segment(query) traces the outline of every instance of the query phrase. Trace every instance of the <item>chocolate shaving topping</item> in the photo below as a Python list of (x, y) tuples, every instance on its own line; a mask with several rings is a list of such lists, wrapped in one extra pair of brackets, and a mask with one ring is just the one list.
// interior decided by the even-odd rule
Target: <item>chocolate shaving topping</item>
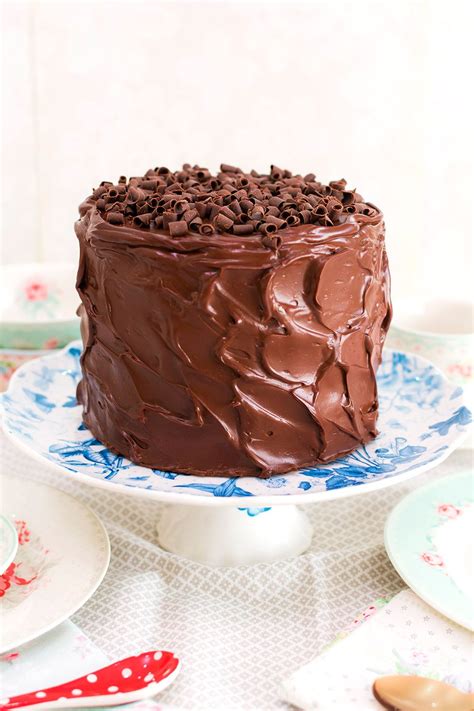
[(269, 174), (261, 174), (254, 170), (247, 174), (235, 166), (222, 164), (218, 175), (212, 175), (207, 168), (185, 164), (181, 170), (174, 172), (163, 166), (148, 170), (144, 177), (120, 177), (116, 185), (104, 180), (83, 205), (88, 209), (93, 203), (110, 225), (132, 225), (141, 229), (163, 230), (174, 237), (181, 237), (192, 232), (207, 236), (217, 233), (228, 233), (236, 235), (262, 234), (273, 248), (280, 242), (272, 237), (276, 231), (302, 224), (312, 224), (326, 226), (342, 224), (357, 214), (370, 218), (380, 215), (378, 208), (367, 202), (354, 190), (348, 190), (345, 179), (331, 181), (327, 186), (318, 181), (312, 172), (302, 177), (272, 164)]

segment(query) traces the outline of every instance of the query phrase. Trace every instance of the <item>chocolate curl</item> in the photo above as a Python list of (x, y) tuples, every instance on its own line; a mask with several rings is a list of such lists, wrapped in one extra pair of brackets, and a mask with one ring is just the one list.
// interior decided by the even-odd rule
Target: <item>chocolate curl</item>
[(212, 222), (216, 216), (220, 213), (220, 206), (214, 203), (213, 203), (209, 206), (208, 211), (208, 219)]
[(177, 214), (181, 214), (188, 210), (189, 206), (189, 202), (186, 200), (177, 200), (174, 206), (174, 210)]
[(348, 205), (345, 210), (347, 213), (352, 214), (357, 212), (355, 205)]
[(344, 206), (352, 205), (354, 203), (355, 199), (354, 191), (343, 191), (342, 202)]
[(136, 226), (144, 228), (149, 226), (152, 218), (150, 213), (148, 213), (144, 214), (138, 215), (133, 218), (133, 224)]
[(106, 204), (105, 200), (103, 198), (99, 198), (96, 203), (96, 206), (99, 211), (101, 211), (105, 210)]
[(286, 222), (288, 226), (295, 226), (299, 224), (300, 224), (300, 219), (298, 215), (295, 215), (291, 214), (286, 218)]
[(299, 212), (299, 216), (301, 223), (306, 224), (311, 222), (311, 218), (312, 214), (310, 210), (303, 210)]
[(237, 200), (233, 200), (229, 205), (229, 207), (235, 215), (237, 215), (241, 214), (242, 211), (239, 203)]
[(103, 181), (100, 183), (100, 187), (106, 186), (104, 187), (112, 186), (113, 184), (112, 182), (108, 181)]
[(157, 175), (166, 175), (170, 173), (169, 169), (165, 167), (159, 167), (157, 170), (155, 167), (155, 172), (159, 174)]
[(221, 206), (219, 212), (220, 214), (224, 215), (230, 219), (234, 220), (236, 219), (236, 215), (230, 208), (226, 206)]
[[(261, 205), (256, 205), (252, 210), (250, 213), (250, 217), (254, 220), (260, 221), (264, 219), (265, 213), (265, 208)], [(279, 214), (278, 212), (277, 210), (277, 214)]]
[(327, 206), (322, 203), (320, 203), (317, 207), (312, 210), (312, 215), (316, 218), (324, 217), (327, 213), (327, 208), (325, 207)]
[(269, 199), (269, 205), (274, 207), (279, 208), (284, 204), (284, 200), (280, 197), (279, 196), (275, 196)]
[(265, 214), (267, 215), (271, 215), (275, 217), (281, 217), (281, 213), (280, 209), (274, 206), (267, 206), (265, 209)]
[(240, 203), (242, 209), (245, 213), (249, 213), (253, 208), (255, 203), (250, 200), (246, 199), (242, 199)]
[(263, 200), (264, 198), (264, 194), (260, 189), (254, 188), (249, 192), (249, 197), (253, 198), (256, 200)]
[(196, 232), (198, 232), (201, 224), (202, 224), (202, 220), (199, 216), (195, 216), (188, 224), (188, 227), (191, 231)]
[(92, 197), (97, 200), (99, 198), (107, 192), (107, 190), (105, 186), (101, 186), (92, 191)]
[(306, 175), (303, 180), (307, 183), (308, 182), (314, 182), (316, 177), (315, 174), (311, 173), (310, 173)]
[(157, 180), (146, 180), (141, 182), (140, 187), (144, 190), (154, 191), (157, 188), (158, 182)]
[(182, 218), (189, 224), (194, 218), (198, 217), (198, 213), (196, 209), (194, 208), (190, 208), (192, 209), (187, 210), (183, 213)]
[(277, 229), (279, 229), (283, 228), (287, 224), (285, 220), (275, 217), (271, 215), (267, 215), (265, 219), (265, 223), (267, 224), (271, 224), (275, 225)]
[(111, 224), (118, 225), (123, 225), (124, 223), (124, 217), (122, 213), (118, 212), (109, 212), (106, 216), (107, 221)]
[(173, 210), (169, 210), (164, 212), (162, 217), (163, 221), (163, 228), (166, 229), (168, 228), (170, 223), (176, 221), (176, 215)]
[(321, 201), (321, 197), (317, 195), (311, 194), (309, 194), (305, 196), (307, 200), (311, 205), (314, 208), (318, 207)]
[(196, 174), (197, 179), (201, 182), (211, 177), (211, 176), (210, 172), (206, 169), (199, 169)]
[(278, 181), (282, 178), (284, 174), (284, 170), (281, 169), (276, 166), (272, 165), (271, 166), (271, 176), (273, 179)]
[(150, 223), (150, 227), (153, 227), (157, 229), (161, 229), (163, 226), (163, 220), (162, 216), (156, 216)]
[(108, 212), (112, 212), (116, 211), (118, 212), (122, 212), (123, 208), (123, 206), (120, 202), (116, 201), (116, 202), (106, 204), (105, 207), (105, 211)]
[(343, 211), (343, 206), (341, 202), (335, 198), (334, 197), (330, 197), (327, 201), (326, 205), (327, 207), (327, 211), (330, 212), (334, 211), (339, 212)]
[(239, 168), (231, 165), (225, 164), (221, 164), (220, 169), (222, 173), (242, 173), (242, 170)]
[(279, 236), (272, 234), (266, 234), (262, 239), (262, 244), (267, 247), (273, 250), (278, 250), (281, 245), (281, 239)]
[(215, 219), (215, 225), (217, 229), (224, 231), (228, 231), (234, 225), (233, 220), (220, 212)]
[(246, 224), (251, 221), (251, 217), (244, 213), (240, 213), (242, 214), (237, 215), (236, 222), (238, 224)]
[(271, 234), (277, 231), (277, 226), (271, 223), (264, 223), (260, 225), (259, 230), (262, 234), (267, 235)]
[(252, 224), (250, 223), (246, 223), (248, 224), (234, 224), (232, 229), (234, 234), (239, 235), (244, 235), (251, 234), (254, 232), (254, 228)]
[(344, 179), (334, 181), (330, 181), (329, 184), (330, 187), (336, 189), (334, 190), (344, 191), (348, 182)]
[(172, 237), (177, 237), (185, 235), (188, 231), (188, 227), (185, 221), (181, 220), (182, 221), (176, 221), (168, 223), (168, 229)]
[(199, 234), (207, 236), (211, 235), (214, 233), (214, 229), (213, 225), (209, 223), (206, 223), (199, 226)]
[(130, 187), (128, 193), (127, 202), (132, 203), (136, 203), (146, 199), (146, 193), (142, 190), (138, 188)]

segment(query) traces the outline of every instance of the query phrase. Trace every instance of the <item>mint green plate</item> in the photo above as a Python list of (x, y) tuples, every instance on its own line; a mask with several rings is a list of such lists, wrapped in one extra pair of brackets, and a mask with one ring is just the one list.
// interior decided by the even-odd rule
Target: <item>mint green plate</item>
[(474, 561), (473, 557), (474, 533), (472, 522), (474, 518), (474, 473), (469, 470), (430, 483), (414, 491), (400, 501), (388, 517), (385, 528), (385, 547), (392, 564), (409, 587), (427, 603), (450, 619), (469, 629), (474, 631)]
[(18, 542), (17, 532), (14, 526), (7, 518), (0, 514), (0, 575), (5, 572), (13, 561), (17, 552)]

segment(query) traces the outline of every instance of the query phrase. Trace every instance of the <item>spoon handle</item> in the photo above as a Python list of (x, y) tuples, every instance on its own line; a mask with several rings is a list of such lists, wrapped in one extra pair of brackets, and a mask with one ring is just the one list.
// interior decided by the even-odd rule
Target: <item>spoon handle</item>
[(137, 701), (154, 695), (170, 683), (179, 670), (179, 661), (171, 652), (161, 651), (152, 651), (135, 656), (129, 657), (66, 683), (22, 694), (9, 698), (0, 699), (0, 711), (8, 711), (25, 707), (51, 708), (69, 708), (111, 706)]

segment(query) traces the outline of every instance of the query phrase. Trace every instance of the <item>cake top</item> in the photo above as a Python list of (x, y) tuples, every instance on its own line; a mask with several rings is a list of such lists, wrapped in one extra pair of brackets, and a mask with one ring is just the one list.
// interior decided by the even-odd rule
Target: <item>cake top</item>
[(81, 216), (93, 205), (111, 225), (130, 225), (149, 230), (162, 230), (174, 237), (183, 236), (191, 232), (207, 235), (217, 232), (238, 235), (261, 233), (267, 237), (284, 228), (301, 224), (328, 226), (345, 223), (350, 215), (357, 214), (373, 217), (381, 214), (378, 208), (367, 202), (354, 190), (348, 189), (345, 179), (333, 181), (326, 185), (318, 181), (314, 174), (296, 175), (272, 165), (269, 174), (262, 174), (252, 170), (249, 174), (234, 166), (222, 164), (218, 173), (214, 176), (205, 168), (184, 164), (181, 170), (173, 172), (163, 166), (148, 170), (143, 177), (120, 177), (117, 184), (104, 180), (80, 208)]

